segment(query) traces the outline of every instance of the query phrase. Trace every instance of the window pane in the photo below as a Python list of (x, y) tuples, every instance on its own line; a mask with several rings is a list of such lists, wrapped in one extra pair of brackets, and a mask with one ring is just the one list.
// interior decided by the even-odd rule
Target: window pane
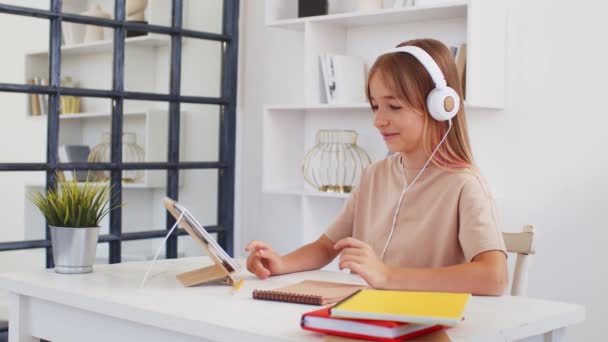
[(169, 94), (170, 56), (170, 52), (171, 40), (170, 36), (157, 34), (151, 34), (132, 38), (125, 39), (125, 75), (124, 86), (126, 91), (144, 92), (164, 94)]
[(46, 162), (47, 115), (41, 115), (41, 108), (48, 108), (47, 96), (42, 94), (33, 94), (11, 93), (0, 92), (0, 101), (3, 110), (2, 125), (0, 125), (0, 143), (3, 147), (0, 151), (0, 163), (42, 163)]
[[(124, 133), (135, 133), (137, 144), (143, 149), (146, 162), (166, 162), (168, 157), (169, 106), (167, 102), (124, 100)], [(219, 157), (219, 127), (221, 106), (215, 105), (203, 105), (182, 103), (180, 118), (180, 151), (179, 155), (180, 161), (217, 161)], [(123, 162), (127, 161), (123, 155)]]
[(182, 55), (181, 78), (181, 91), (182, 95), (186, 95), (212, 97), (219, 97), (221, 93), (222, 49), (222, 42), (204, 40), (191, 38), (182, 38)]
[(166, 188), (167, 170), (125, 170), (123, 173), (123, 178), (143, 177), (141, 181), (135, 183), (123, 181), (123, 188), (122, 199), (125, 204), (122, 209), (122, 229), (123, 233), (157, 230), (162, 230), (166, 229), (165, 212), (163, 204), (163, 200), (166, 194)]
[(172, 0), (148, 0), (146, 5), (144, 1), (127, 1), (126, 13), (127, 21), (138, 22), (144, 22), (152, 25), (171, 26), (172, 20)]
[[(110, 162), (111, 130), (111, 101), (107, 99), (80, 97), (62, 96), (59, 126), (58, 159), (59, 163), (81, 163), (92, 162), (101, 163)], [(86, 170), (72, 171), (67, 170), (60, 173), (69, 180), (74, 179), (83, 183), (88, 175), (92, 181), (100, 182), (109, 180), (109, 171), (92, 171), (91, 175)]]
[(218, 225), (217, 215), (218, 177), (218, 170), (214, 169), (190, 169), (181, 171), (180, 178), (179, 202), (186, 207), (197, 219), (204, 227)]
[[(108, 90), (112, 88), (113, 58), (113, 32), (111, 28), (93, 25), (88, 25), (76, 24), (64, 22), (62, 27), (64, 34), (64, 43), (62, 46), (61, 69), (61, 83), (63, 87), (77, 88), (100, 89)], [(74, 34), (79, 37), (66, 39), (66, 35)], [(80, 39), (80, 33), (75, 32), (84, 32), (84, 36)]]
[(183, 19), (183, 28), (192, 30), (215, 33), (222, 33), (223, 6), (224, 2), (223, 0), (207, 0), (203, 1), (197, 0), (184, 0), (183, 3), (184, 8)]
[[(217, 234), (211, 232), (212, 228), (218, 225), (217, 215), (218, 177), (218, 170), (184, 170), (181, 177), (184, 178), (184, 186), (180, 187), (179, 198), (179, 202), (187, 208), (194, 216), (212, 235), (217, 241)], [(183, 236), (179, 238), (178, 249), (180, 256), (195, 256), (206, 255), (201, 246), (189, 236)]]
[(221, 106), (217, 105), (204, 105), (184, 103), (181, 106), (181, 116), (180, 133), (182, 144), (180, 151), (180, 161), (219, 161), (219, 131)]
[[(168, 114), (169, 106), (168, 102), (150, 101), (142, 101), (124, 100), (124, 106), (123, 129), (123, 145), (125, 148), (123, 151), (123, 162), (167, 162), (167, 156), (169, 115)], [(137, 146), (128, 143), (134, 139)], [(139, 149), (140, 153), (136, 153)]]
[(49, 41), (49, 30), (50, 24), (49, 20), (9, 14), (0, 13), (0, 43), (2, 47), (2, 64), (0, 64), (0, 82), (3, 83), (48, 85), (49, 73), (48, 69), (49, 59), (48, 55)]

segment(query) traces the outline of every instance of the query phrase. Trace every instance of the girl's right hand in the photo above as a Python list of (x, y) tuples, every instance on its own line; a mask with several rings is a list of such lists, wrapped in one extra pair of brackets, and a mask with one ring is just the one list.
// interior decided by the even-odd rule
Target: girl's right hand
[(282, 273), (283, 263), (283, 258), (269, 245), (264, 242), (255, 240), (251, 241), (244, 250), (250, 253), (247, 259), (247, 269), (261, 279), (265, 279), (272, 275), (274, 275)]

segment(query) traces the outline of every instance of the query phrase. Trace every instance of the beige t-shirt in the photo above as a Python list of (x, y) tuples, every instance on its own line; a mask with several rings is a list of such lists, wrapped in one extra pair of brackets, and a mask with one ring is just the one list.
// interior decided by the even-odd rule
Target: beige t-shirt
[[(493, 202), (484, 182), (473, 172), (469, 170), (451, 172), (430, 164), (405, 195), (396, 222), (396, 227), (383, 260), (386, 264), (396, 267), (441, 267), (469, 262), (477, 255), (485, 251), (498, 250), (505, 252), (504, 242), (495, 218)], [(349, 198), (337, 218), (327, 229), (325, 234), (334, 242), (346, 237), (351, 236), (370, 245), (379, 257), (390, 233), (394, 215), (404, 184), (401, 159), (401, 154), (397, 153), (371, 165), (363, 172), (359, 184)], [(420, 170), (405, 169), (407, 181), (409, 185)]]

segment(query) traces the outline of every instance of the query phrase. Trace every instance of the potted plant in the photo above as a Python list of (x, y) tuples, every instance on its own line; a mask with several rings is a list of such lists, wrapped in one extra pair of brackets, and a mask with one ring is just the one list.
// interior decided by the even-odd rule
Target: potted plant
[(112, 210), (117, 207), (110, 208), (108, 202), (111, 193), (111, 189), (108, 183), (92, 183), (88, 175), (85, 182), (78, 182), (74, 179), (70, 180), (61, 179), (56, 174), (57, 186), (55, 190), (49, 190), (46, 196), (38, 191), (29, 196), (34, 205), (38, 207), (47, 221), (50, 230), (55, 272), (70, 274), (92, 272), (95, 258), (101, 220)]

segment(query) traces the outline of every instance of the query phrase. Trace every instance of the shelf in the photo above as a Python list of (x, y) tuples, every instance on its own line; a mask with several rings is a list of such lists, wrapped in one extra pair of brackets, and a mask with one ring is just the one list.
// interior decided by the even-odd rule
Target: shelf
[(364, 110), (367, 111), (371, 111), (369, 103), (363, 102), (365, 103), (341, 104), (326, 104), (304, 105), (276, 105), (266, 106), (265, 109), (269, 111), (319, 111), (317, 112), (330, 111), (355, 110), (360, 111)]
[[(155, 186), (151, 186), (147, 184), (143, 183), (122, 183), (122, 188), (135, 189), (153, 189), (160, 188), (162, 187)], [(26, 187), (39, 188), (44, 188), (46, 185), (42, 183), (34, 182), (29, 182), (31, 183), (26, 183)], [(93, 183), (88, 183), (91, 185), (95, 185), (108, 184), (106, 183), (97, 182)], [(80, 185), (84, 185), (84, 181), (78, 184)]]
[(429, 6), (417, 7), (390, 8), (371, 11), (359, 12), (353, 12), (319, 16), (278, 20), (269, 22), (267, 26), (292, 30), (304, 30), (306, 22), (325, 24), (347, 28), (383, 24), (381, 25), (409, 22), (464, 17), (466, 17), (467, 11), (467, 1), (456, 1), (452, 3)]
[[(348, 111), (358, 111), (367, 113), (371, 112), (370, 104), (366, 102), (362, 103), (342, 104), (326, 104), (304, 105), (270, 105), (265, 107), (265, 110), (269, 111), (298, 112), (304, 111), (311, 112)], [(467, 102), (464, 102), (465, 109), (501, 109), (499, 108), (473, 105)]]
[[(99, 41), (74, 45), (63, 45), (61, 48), (62, 56), (95, 54), (96, 53), (112, 52), (114, 47), (113, 40), (105, 40), (103, 41)], [(128, 38), (125, 39), (125, 46), (147, 47), (152, 48), (170, 45), (170, 37), (162, 35), (147, 35), (149, 36), (144, 36)], [(35, 51), (28, 54), (28, 56), (37, 57), (35, 56), (41, 57), (48, 56), (48, 50), (44, 50), (42, 51)]]
[[(82, 113), (71, 113), (61, 114), (59, 117), (60, 120), (64, 120), (83, 119), (92, 118), (111, 117), (111, 113), (107, 112), (84, 112)], [(128, 112), (123, 112), (123, 116), (127, 116), (146, 115), (146, 112), (142, 111), (132, 111), (134, 112), (126, 111)]]
[(291, 189), (265, 189), (263, 192), (267, 194), (282, 195), (290, 195), (312, 197), (328, 198), (332, 198), (345, 199), (351, 195), (348, 193), (332, 193), (318, 192), (311, 190), (297, 189), (293, 188)]
[[(88, 119), (103, 118), (105, 117), (110, 118), (112, 114), (109, 112), (83, 112), (79, 113), (72, 113), (60, 114), (59, 117), (60, 120), (71, 120)], [(158, 110), (152, 110), (144, 111), (139, 110), (135, 111), (123, 111), (123, 117), (140, 116), (144, 116), (150, 112), (154, 112)], [(28, 115), (27, 118), (35, 120), (46, 120), (47, 115), (40, 115), (36, 116)]]

